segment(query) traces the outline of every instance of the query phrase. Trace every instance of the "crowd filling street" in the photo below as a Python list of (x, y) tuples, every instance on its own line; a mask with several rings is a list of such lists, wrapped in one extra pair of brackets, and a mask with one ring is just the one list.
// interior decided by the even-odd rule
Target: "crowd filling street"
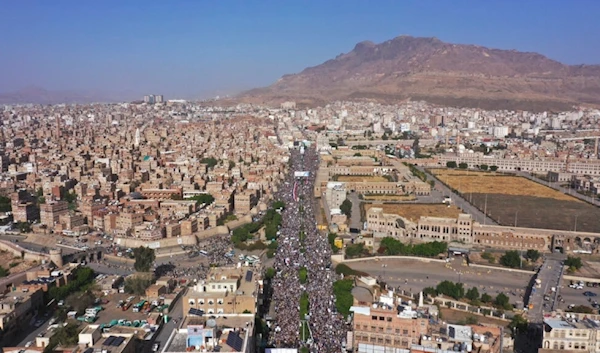
[[(304, 154), (294, 149), (291, 154), (290, 172), (285, 181), (284, 186), (276, 196), (285, 203), (285, 209), (281, 210), (283, 223), (278, 240), (278, 248), (275, 259), (275, 268), (277, 272), (273, 282), (273, 297), (277, 314), (277, 321), (270, 338), (271, 343), (278, 347), (289, 347), (308, 346), (311, 352), (336, 352), (340, 350), (343, 337), (343, 324), (342, 319), (335, 310), (335, 301), (332, 288), (335, 274), (327, 270), (329, 266), (331, 250), (326, 237), (320, 234), (316, 227), (314, 209), (311, 199), (318, 161), (316, 151), (312, 148), (307, 148)], [(300, 318), (300, 298), (303, 292), (308, 293), (309, 311), (306, 317)], [(303, 266), (307, 269), (308, 279), (306, 284), (300, 284), (299, 271)], [(294, 171), (308, 171), (310, 176), (297, 180), (294, 176)], [(301, 329), (304, 319), (308, 324), (308, 333)]]

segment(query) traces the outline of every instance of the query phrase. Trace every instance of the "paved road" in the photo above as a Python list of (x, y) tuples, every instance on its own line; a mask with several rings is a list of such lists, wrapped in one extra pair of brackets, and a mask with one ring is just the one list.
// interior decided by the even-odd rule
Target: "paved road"
[(361, 230), (363, 229), (363, 223), (361, 222), (361, 218), (360, 205), (362, 201), (359, 198), (357, 193), (352, 192), (348, 194), (347, 199), (351, 201), (352, 203), (352, 208), (350, 222), (350, 228), (355, 228)]
[(168, 323), (162, 325), (163, 326), (154, 339), (153, 342), (160, 342), (160, 350), (162, 350), (173, 330), (178, 327), (181, 323), (180, 318), (184, 318), (183, 311), (183, 299), (179, 299), (175, 304), (175, 305), (169, 314), (168, 313), (169, 317), (175, 319), (177, 323), (171, 319)]
[(586, 286), (582, 289), (577, 289), (569, 288), (570, 280), (563, 280), (561, 284), (560, 293), (565, 301), (560, 303), (556, 306), (561, 309), (566, 310), (569, 304), (591, 306), (591, 304), (587, 297), (583, 295), (584, 292), (589, 291), (597, 294), (597, 297), (591, 297), (591, 301), (600, 301), (600, 287), (588, 287)]
[(433, 262), (429, 263), (407, 259), (386, 259), (382, 257), (380, 261), (368, 260), (359, 262), (347, 263), (351, 268), (369, 273), (373, 277), (382, 279), (392, 286), (413, 292), (417, 292), (426, 287), (434, 287), (440, 282), (446, 280), (463, 283), (466, 288), (476, 286), (481, 294), (485, 292), (493, 296), (502, 291), (511, 298), (511, 303), (522, 300), (525, 293), (525, 289), (530, 280), (531, 276), (525, 273), (512, 272), (501, 270), (488, 270), (471, 267), (463, 266), (461, 258), (456, 258), (448, 264), (451, 268), (446, 267), (445, 263)]
[(481, 224), (494, 225), (498, 224), (492, 219), (488, 217), (481, 211), (471, 204), (466, 200), (453, 192), (438, 179), (433, 175), (429, 173), (422, 167), (416, 167), (420, 170), (426, 173), (429, 179), (435, 180), (435, 184), (434, 188), (441, 193), (446, 196), (450, 196), (453, 203), (465, 213), (472, 215), (473, 219)]
[[(47, 331), (49, 326), (49, 322), (51, 315), (41, 316), (30, 322), (28, 324), (25, 328), (21, 333), (15, 337), (14, 342), (16, 342), (15, 346), (24, 347), (29, 341), (33, 342), (33, 346), (35, 346), (35, 340), (38, 335), (43, 332)], [(42, 325), (36, 328), (33, 324), (38, 320), (44, 321)]]
[[(560, 282), (562, 265), (561, 261), (557, 259), (547, 258), (541, 267), (537, 277), (541, 282), (541, 288), (535, 288), (533, 289), (528, 302), (533, 305), (533, 309), (529, 310), (527, 314), (528, 319), (532, 322), (536, 322), (541, 323), (543, 319), (543, 311), (551, 311), (554, 305), (555, 294), (551, 290), (553, 287), (558, 290)], [(544, 301), (544, 295), (548, 295), (550, 299), (549, 301)]]

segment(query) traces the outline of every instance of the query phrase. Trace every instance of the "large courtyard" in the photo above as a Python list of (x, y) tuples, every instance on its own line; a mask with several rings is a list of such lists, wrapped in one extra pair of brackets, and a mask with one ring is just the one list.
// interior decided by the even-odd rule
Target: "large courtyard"
[(458, 208), (453, 205), (449, 206), (442, 204), (413, 204), (391, 203), (363, 203), (365, 214), (370, 208), (374, 207), (383, 208), (384, 213), (395, 214), (414, 222), (418, 221), (420, 217), (438, 217), (455, 218), (459, 215), (460, 211)]
[(564, 193), (522, 177), (485, 172), (445, 169), (436, 169), (431, 172), (442, 182), (460, 193), (469, 202), (500, 224), (505, 225), (523, 227), (581, 231), (590, 232), (600, 232), (600, 209)]

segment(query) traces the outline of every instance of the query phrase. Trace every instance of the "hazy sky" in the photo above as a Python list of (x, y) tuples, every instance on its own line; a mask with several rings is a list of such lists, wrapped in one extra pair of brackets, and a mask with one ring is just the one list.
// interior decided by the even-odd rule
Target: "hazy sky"
[(600, 0), (506, 0), (372, 1), (332, 0), (298, 1), (142, 0), (7, 0), (1, 2), (0, 37), (0, 92), (14, 91), (32, 85), (52, 90), (75, 90), (142, 93), (163, 93), (167, 98), (180, 97), (190, 98), (217, 91), (230, 92), (269, 84), (285, 74), (297, 72), (351, 50), (357, 42), (364, 40), (381, 42), (403, 34), (418, 36), (434, 36), (444, 41), (537, 52), (569, 64), (600, 64)]

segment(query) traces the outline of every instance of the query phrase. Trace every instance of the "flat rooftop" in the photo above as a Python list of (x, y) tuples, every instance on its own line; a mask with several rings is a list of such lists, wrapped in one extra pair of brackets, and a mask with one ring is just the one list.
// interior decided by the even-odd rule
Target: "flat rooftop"
[[(253, 315), (246, 318), (240, 317), (224, 318), (222, 317), (213, 319), (214, 329), (207, 327), (207, 318), (188, 317), (184, 320), (180, 329), (174, 330), (166, 343), (164, 351), (171, 353), (188, 352), (188, 347), (196, 347), (201, 349), (193, 348), (193, 351), (218, 352), (238, 352), (243, 351), (242, 347), (245, 347), (250, 336), (253, 330)], [(213, 331), (209, 333), (201, 333), (195, 337), (190, 337), (189, 333), (192, 328), (189, 326), (204, 326), (205, 329)], [(216, 339), (217, 345), (213, 347), (209, 344), (205, 344), (202, 340), (203, 335)]]

